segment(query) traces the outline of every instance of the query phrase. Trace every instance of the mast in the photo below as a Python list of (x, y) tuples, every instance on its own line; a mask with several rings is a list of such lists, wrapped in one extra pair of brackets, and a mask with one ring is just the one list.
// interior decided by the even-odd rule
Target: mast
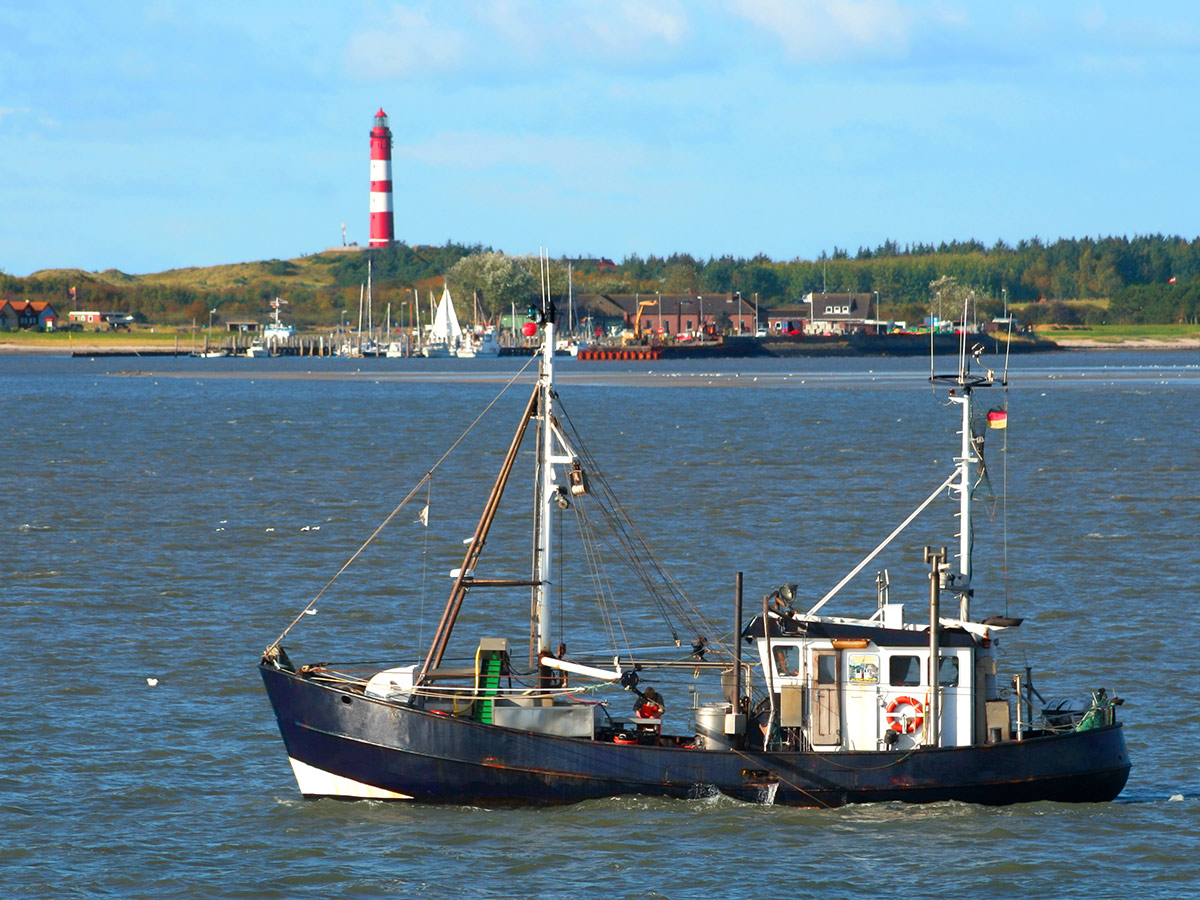
[(357, 329), (358, 335), (358, 353), (353, 355), (361, 356), (362, 344), (362, 326), (364, 303), (364, 296), (365, 286), (360, 283), (360, 298)]
[(959, 353), (959, 371), (954, 375), (931, 375), (931, 381), (954, 385), (948, 400), (961, 408), (960, 450), (955, 462), (957, 471), (950, 488), (957, 493), (959, 526), (958, 572), (947, 580), (946, 587), (959, 595), (958, 619), (968, 621), (973, 575), (972, 556), (974, 535), (971, 511), (972, 505), (972, 477), (981, 461), (976, 449), (971, 429), (973, 392), (976, 388), (993, 386), (994, 374), (989, 368), (984, 375), (971, 374), (970, 358), (978, 360), (983, 348), (977, 344), (968, 355), (965, 338)]
[(413, 345), (414, 349), (419, 348), (422, 344), (419, 308), (419, 295), (417, 289), (412, 289), (413, 294), (412, 309), (413, 320), (410, 324), (413, 326), (414, 332)]
[[(462, 565), (455, 573), (455, 582), (417, 683), (435, 680), (466, 592), (473, 586), (531, 585), (533, 590), (531, 606), (531, 665), (538, 665), (541, 657), (550, 655), (553, 625), (551, 596), (553, 567), (552, 512), (568, 508), (572, 497), (587, 494), (587, 482), (576, 453), (572, 450), (554, 417), (553, 367), (555, 312), (544, 273), (541, 307), (531, 306), (524, 334), (532, 336), (540, 324), (544, 330), (539, 375), (473, 537), (470, 541)], [(528, 425), (535, 418), (538, 424), (535, 483), (536, 494), (532, 575), (529, 581), (477, 579), (473, 571), (485, 543)], [(539, 665), (539, 680), (544, 687), (558, 674), (548, 667)], [(572, 467), (562, 485), (558, 482), (557, 469), (561, 464)]]
[[(540, 310), (531, 309), (531, 319), (543, 328), (542, 354), (538, 382), (538, 445), (533, 572), (533, 620), (531, 624), (531, 665), (545, 655), (553, 655), (552, 646), (554, 621), (552, 604), (553, 576), (553, 516), (569, 507), (571, 495), (579, 496), (587, 489), (572, 476), (570, 486), (558, 481), (558, 466), (577, 466), (578, 459), (559, 427), (555, 418), (553, 381), (557, 318), (555, 306), (550, 296), (548, 259), (542, 257), (542, 301)], [(542, 666), (543, 681), (550, 677), (549, 670)]]
[(535, 611), (534, 622), (535, 646), (531, 648), (536, 658), (551, 651), (552, 607), (551, 600), (552, 582), (553, 533), (551, 508), (556, 496), (556, 472), (553, 462), (554, 457), (553, 412), (553, 356), (555, 324), (552, 310), (547, 310), (544, 304), (543, 310), (546, 320), (543, 329), (542, 356), (539, 373), (539, 440), (537, 464), (537, 495), (534, 576)]
[(972, 387), (964, 385), (961, 395), (951, 398), (960, 404), (962, 413), (960, 454), (958, 460), (959, 478), (955, 489), (958, 493), (959, 505), (959, 562), (958, 573), (966, 589), (960, 596), (960, 618), (966, 621), (972, 570), (973, 526), (971, 512), (971, 469), (978, 464), (971, 441), (971, 423)]
[(554, 464), (562, 460), (555, 456), (554, 399), (553, 382), (556, 321), (555, 310), (548, 291), (548, 272), (543, 254), (541, 261), (541, 307), (539, 311), (531, 310), (531, 318), (543, 328), (542, 355), (539, 365), (538, 390), (538, 448), (536, 470), (536, 488), (534, 558), (533, 620), (531, 624), (531, 664), (542, 656), (551, 653), (552, 630), (553, 546), (552, 508), (558, 497), (557, 473)]

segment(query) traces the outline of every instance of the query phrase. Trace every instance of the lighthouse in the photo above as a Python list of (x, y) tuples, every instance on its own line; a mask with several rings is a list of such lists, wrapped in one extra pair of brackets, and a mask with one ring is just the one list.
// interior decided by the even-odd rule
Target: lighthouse
[(370, 213), (369, 248), (388, 246), (394, 239), (394, 228), (391, 163), (392, 137), (385, 112), (380, 108), (375, 115), (373, 127), (370, 133), (370, 190), (369, 209)]

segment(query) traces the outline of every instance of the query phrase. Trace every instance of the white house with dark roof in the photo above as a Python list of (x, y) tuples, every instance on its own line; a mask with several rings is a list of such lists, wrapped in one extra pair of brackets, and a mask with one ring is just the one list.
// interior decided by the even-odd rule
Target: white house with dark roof
[(809, 334), (851, 333), (863, 330), (869, 325), (873, 326), (877, 323), (870, 313), (874, 293), (814, 293), (806, 294), (803, 300), (808, 305), (809, 315), (804, 331)]

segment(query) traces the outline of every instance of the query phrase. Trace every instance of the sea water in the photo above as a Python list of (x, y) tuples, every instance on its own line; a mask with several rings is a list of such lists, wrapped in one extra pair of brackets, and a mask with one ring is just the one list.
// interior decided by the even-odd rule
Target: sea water
[[(255, 666), (262, 651), (317, 597), (285, 641), (299, 661), (338, 660), (352, 667), (415, 662), (423, 655), (479, 508), (531, 387), (524, 361), (0, 358), (0, 532), (0, 617), (8, 675), (0, 692), (0, 897), (612, 897), (1176, 897), (1200, 895), (1196, 614), (1200, 591), (1200, 353), (1104, 351), (1013, 357), (1010, 387), (978, 391), (980, 407), (1008, 406), (1010, 428), (987, 433), (988, 483), (979, 486), (976, 613), (1024, 616), (1025, 624), (1001, 641), (1001, 673), (1032, 670), (1043, 693), (1080, 699), (1101, 685), (1119, 694), (1134, 771), (1117, 803), (983, 808), (954, 803), (798, 810), (709, 798), (681, 802), (627, 796), (561, 808), (508, 810), (300, 800)], [(928, 384), (928, 360), (799, 359), (557, 364), (563, 408), (642, 531), (702, 614), (729, 627), (735, 571), (744, 571), (748, 607), (785, 580), (799, 584), (802, 601), (820, 598), (949, 474), (957, 446), (957, 409)], [(826, 608), (857, 613), (875, 608), (875, 572), (888, 568), (893, 602), (927, 603), (924, 545), (956, 545), (953, 502), (942, 500)], [(528, 597), (492, 597), (465, 612), (456, 637), (507, 636), (520, 656)], [(529, 478), (515, 477), (492, 538), (499, 568), (518, 574), (531, 498)], [(563, 634), (574, 650), (608, 638), (584, 585), (560, 591)], [(400, 501), (510, 380), (494, 411), (405, 506)], [(628, 595), (624, 637), (649, 642), (662, 621)], [(668, 692), (669, 715), (683, 728), (688, 697)], [(338, 579), (330, 581), (389, 515), (391, 521)]]

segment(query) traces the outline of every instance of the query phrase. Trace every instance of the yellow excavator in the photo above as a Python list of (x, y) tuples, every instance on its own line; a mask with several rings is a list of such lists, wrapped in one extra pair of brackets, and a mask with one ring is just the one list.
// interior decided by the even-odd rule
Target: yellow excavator
[(655, 305), (660, 302), (656, 299), (645, 300), (639, 301), (633, 319), (633, 327), (632, 331), (627, 329), (622, 332), (622, 344), (641, 343), (643, 339), (641, 324), (641, 315), (644, 308)]

